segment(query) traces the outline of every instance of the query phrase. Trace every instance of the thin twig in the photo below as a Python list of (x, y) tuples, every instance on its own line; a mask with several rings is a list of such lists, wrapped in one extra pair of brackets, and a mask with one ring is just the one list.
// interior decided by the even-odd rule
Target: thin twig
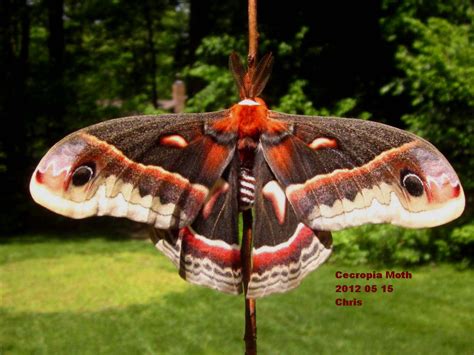
[(252, 213), (250, 209), (243, 212), (243, 234), (241, 254), (242, 258), (243, 277), (243, 281), (245, 300), (245, 332), (244, 339), (246, 347), (245, 355), (255, 355), (257, 351), (256, 338), (256, 303), (254, 299), (250, 299), (246, 297), (252, 269), (252, 241), (253, 237), (252, 232)]
[(256, 65), (258, 52), (258, 42), (259, 36), (257, 26), (257, 0), (248, 0), (248, 12), (249, 32), (248, 55), (248, 62), (249, 74), (252, 75)]
[[(243, 281), (245, 300), (245, 333), (244, 338), (246, 351), (245, 352), (246, 355), (257, 355), (256, 303), (255, 299), (251, 299), (247, 298), (248, 287), (252, 270), (252, 251), (253, 239), (252, 226), (253, 224), (252, 211), (249, 209), (243, 212), (243, 236), (241, 252), (241, 256), (243, 276)], [(257, 16), (257, 0), (248, 0), (249, 43), (248, 52), (248, 78), (252, 78), (254, 74), (257, 59), (258, 45)]]

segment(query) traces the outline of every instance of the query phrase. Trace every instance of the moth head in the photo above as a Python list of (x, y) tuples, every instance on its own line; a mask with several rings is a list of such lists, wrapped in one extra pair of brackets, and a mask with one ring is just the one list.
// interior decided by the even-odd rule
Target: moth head
[(79, 133), (75, 133), (65, 138), (50, 149), (40, 162), (34, 172), (30, 181), (30, 192), (35, 202), (57, 213), (74, 218), (83, 218), (96, 214), (98, 205), (96, 195), (98, 186), (97, 181), (100, 176), (100, 172), (105, 165), (103, 155), (99, 154), (98, 150)]

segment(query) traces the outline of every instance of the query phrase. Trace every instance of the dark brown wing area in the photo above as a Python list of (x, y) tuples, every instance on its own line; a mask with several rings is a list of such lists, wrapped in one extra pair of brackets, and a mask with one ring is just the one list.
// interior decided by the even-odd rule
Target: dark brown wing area
[[(155, 116), (140, 116), (123, 118), (111, 120), (86, 128), (83, 132), (90, 134), (118, 149), (125, 156), (137, 163), (148, 165), (158, 166), (166, 170), (184, 176), (194, 183), (198, 183), (210, 186), (221, 173), (225, 167), (204, 173), (203, 169), (207, 158), (206, 154), (211, 150), (210, 145), (214, 142), (206, 134), (205, 125), (228, 116), (228, 111), (221, 112), (188, 114), (175, 114)], [(182, 138), (181, 144), (186, 146), (179, 146), (179, 142), (173, 142), (172, 137), (177, 139)], [(166, 138), (170, 139), (167, 143)]]
[(237, 294), (242, 292), (242, 279), (238, 233), (237, 167), (235, 158), (233, 163), (227, 168), (223, 175), (214, 185), (203, 207), (191, 226), (171, 231), (155, 230), (153, 241), (156, 247), (164, 253), (179, 269), (180, 276), (189, 282), (219, 290), (226, 293)]
[(254, 174), (256, 178), (256, 193), (254, 213), (254, 222), (253, 231), (254, 235), (252, 257), (253, 267), (247, 294), (248, 298), (261, 297), (277, 292), (285, 292), (298, 286), (304, 277), (326, 260), (330, 254), (332, 241), (329, 232), (315, 232), (299, 221), (281, 186), (265, 161), (262, 151), (258, 151), (256, 158)]
[[(299, 139), (285, 143), (294, 156), (299, 176), (292, 175), (290, 179), (288, 175), (280, 177), (292, 183), (301, 183), (314, 176), (327, 174), (339, 169), (350, 169), (361, 166), (371, 161), (384, 152), (411, 142), (417, 137), (408, 132), (403, 131), (379, 123), (357, 119), (350, 119), (310, 116), (289, 115), (271, 112), (270, 117), (289, 122), (293, 127), (293, 135)], [(332, 140), (334, 145), (323, 145), (318, 149), (311, 149), (309, 145), (318, 138)], [(308, 154), (311, 159), (304, 159)]]
[(229, 110), (216, 113), (129, 117), (107, 121), (84, 129), (68, 136), (52, 148), (40, 163), (31, 182), (30, 189), (36, 201), (54, 211), (73, 218), (82, 218), (94, 215), (108, 215), (127, 218), (163, 229), (182, 227), (188, 225), (194, 220), (205, 201), (210, 191), (233, 157), (237, 135), (229, 131), (219, 142), (208, 128), (213, 122), (228, 117)]
[(278, 137), (262, 134), (261, 141), (266, 161), (282, 186), (299, 219), (315, 230), (335, 230), (367, 223), (391, 223), (409, 227), (425, 227), (438, 225), (458, 217), (464, 208), (464, 197), (460, 183), (453, 169), (442, 155), (432, 145), (410, 133), (378, 123), (353, 119), (288, 115), (272, 112), (269, 117), (287, 122), (292, 131)]

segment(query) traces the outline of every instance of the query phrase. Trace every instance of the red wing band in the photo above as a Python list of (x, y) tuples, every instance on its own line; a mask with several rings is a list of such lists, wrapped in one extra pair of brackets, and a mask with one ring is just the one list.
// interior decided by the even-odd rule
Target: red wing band
[[(351, 169), (338, 169), (328, 174), (318, 175), (301, 184), (292, 184), (287, 186), (285, 193), (297, 212), (312, 229), (323, 230), (338, 230), (367, 223), (390, 223), (411, 228), (431, 227), (445, 223), (459, 216), (464, 208), (464, 194), (456, 174), (449, 164), (439, 153), (422, 141), (414, 141), (384, 152), (363, 166)], [(416, 176), (423, 185), (418, 196), (410, 195), (400, 182), (404, 170), (417, 172)], [(347, 190), (347, 186), (357, 190), (351, 199), (335, 192)]]
[(253, 250), (252, 256), (253, 260), (253, 268), (247, 294), (247, 298), (257, 298), (266, 296), (275, 293), (282, 293), (297, 287), (305, 276), (324, 262), (330, 256), (332, 242), (329, 234), (325, 232), (318, 232), (318, 235), (303, 224), (299, 223), (294, 233), (287, 242), (274, 246), (264, 246)]
[[(125, 156), (113, 146), (85, 133), (78, 133), (52, 148), (40, 163), (30, 182), (30, 190), (35, 201), (59, 214), (74, 218), (83, 218), (95, 215), (109, 215), (117, 217), (126, 217), (135, 221), (148, 223), (162, 229), (189, 224), (199, 211), (209, 192), (208, 188), (199, 184), (194, 184), (179, 174), (170, 172), (158, 166), (144, 165), (133, 161)], [(75, 186), (71, 182), (71, 172), (83, 162), (93, 162), (96, 169), (94, 179), (82, 186)]]
[[(175, 265), (179, 270), (181, 277), (191, 283), (204, 286), (227, 293), (234, 294), (240, 294), (242, 291), (242, 279), (240, 259), (240, 247), (236, 244), (230, 245), (220, 240), (212, 240), (198, 234), (190, 227), (186, 227), (179, 230), (177, 237), (173, 238), (159, 238), (154, 240), (156, 248), (164, 253)], [(161, 233), (171, 233), (173, 232), (159, 231)]]

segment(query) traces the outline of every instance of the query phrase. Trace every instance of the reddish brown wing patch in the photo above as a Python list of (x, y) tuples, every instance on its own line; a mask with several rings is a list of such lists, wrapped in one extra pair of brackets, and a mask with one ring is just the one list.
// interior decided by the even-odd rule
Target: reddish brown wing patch
[(295, 158), (293, 151), (293, 145), (291, 139), (285, 139), (277, 144), (273, 145), (269, 145), (267, 149), (264, 152), (267, 161), (271, 163), (272, 170), (277, 171), (280, 176), (276, 176), (282, 181), (286, 181), (295, 174), (295, 170), (296, 170), (299, 163)]
[(209, 137), (205, 137), (204, 145), (202, 153), (201, 153), (204, 157), (202, 165), (200, 168), (203, 172), (220, 170), (224, 160), (227, 160), (227, 158), (230, 154), (230, 148), (226, 146), (217, 144)]
[(221, 195), (227, 193), (230, 185), (225, 181), (221, 179), (215, 184), (215, 185), (210, 192), (206, 202), (205, 203), (203, 208), (202, 213), (204, 219), (208, 219), (212, 212), (218, 200)]

